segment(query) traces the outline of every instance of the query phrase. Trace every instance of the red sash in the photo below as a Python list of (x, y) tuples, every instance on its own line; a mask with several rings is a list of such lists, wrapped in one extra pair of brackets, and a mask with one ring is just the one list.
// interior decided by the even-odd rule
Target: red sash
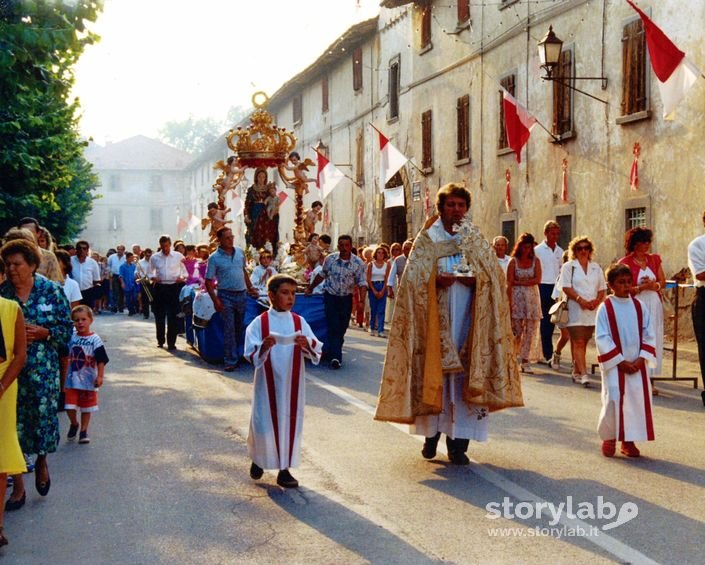
[[(644, 398), (645, 416), (647, 431), (647, 438), (649, 441), (654, 440), (654, 434), (651, 403), (649, 392), (648, 374), (645, 366), (640, 370)], [(623, 354), (615, 312), (610, 298), (605, 299), (605, 306), (612, 336), (614, 342), (618, 353)], [(623, 370), (618, 367), (618, 376), (620, 396), (619, 405), (619, 422), (618, 441), (624, 441), (625, 432), (624, 427), (623, 406), (625, 390), (625, 380), (626, 376)], [(643, 313), (641, 303), (637, 300), (632, 298), (633, 303), (637, 314), (640, 348), (655, 353), (655, 349), (643, 343)], [(614, 356), (610, 351), (610, 358)]]

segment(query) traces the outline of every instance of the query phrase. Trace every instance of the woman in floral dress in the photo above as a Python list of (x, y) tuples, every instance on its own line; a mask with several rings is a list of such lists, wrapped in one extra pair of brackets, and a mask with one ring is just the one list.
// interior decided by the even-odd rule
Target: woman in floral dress
[(523, 233), (519, 238), (512, 252), (512, 257), (507, 268), (507, 286), (510, 305), (512, 328), (515, 338), (515, 349), (521, 359), (521, 371), (525, 373), (532, 373), (529, 364), (537, 361), (541, 355), (540, 332), (540, 321), (542, 317), (538, 283), (541, 281), (541, 265), (534, 253), (535, 240), (532, 234)]
[[(40, 495), (45, 496), (51, 485), (47, 462), (47, 454), (56, 451), (59, 439), (57, 409), (60, 389), (58, 348), (68, 342), (72, 329), (68, 302), (61, 287), (55, 283), (35, 274), (41, 259), (37, 245), (27, 241), (17, 240), (6, 243), (0, 250), (0, 254), (6, 265), (7, 280), (0, 286), (0, 296), (19, 303), (26, 321), (27, 351), (27, 360), (18, 380), (17, 415), (17, 429), (20, 445), (24, 453), (37, 455), (35, 470), (35, 486)], [(22, 475), (15, 475), (12, 494), (5, 506), (5, 510), (17, 510), (24, 504), (26, 493)]]

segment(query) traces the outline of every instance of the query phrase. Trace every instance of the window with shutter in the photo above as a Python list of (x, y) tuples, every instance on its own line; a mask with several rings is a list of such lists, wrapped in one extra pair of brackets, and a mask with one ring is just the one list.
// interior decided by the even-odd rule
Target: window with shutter
[(470, 13), (469, 0), (458, 0), (457, 5), (457, 10), (458, 24), (460, 25), (467, 22), (470, 18)]
[(649, 111), (648, 86), (648, 73), (646, 43), (642, 20), (638, 18), (624, 26), (622, 40), (623, 61), (622, 70), (622, 93), (621, 112), (622, 116), (629, 116)]
[(358, 46), (353, 52), (352, 60), (353, 66), (353, 90), (357, 92), (361, 90), (363, 86), (362, 59), (362, 48)]
[(421, 49), (426, 50), (432, 48), (431, 37), (432, 9), (432, 5), (426, 5), (422, 7), (421, 22)]
[(295, 126), (302, 123), (302, 94), (298, 94), (293, 98), (292, 105), (292, 112), (293, 122)]
[[(502, 89), (499, 92), (499, 122), (498, 149), (500, 150), (508, 148), (508, 142), (506, 134), (504, 113), (503, 96)], [(513, 73), (502, 78), (500, 81), (501, 86), (513, 96), (515, 96), (515, 76)]]
[(327, 74), (324, 74), (321, 80), (322, 106), (322, 112), (324, 113), (329, 111), (329, 79)]
[(432, 136), (432, 110), (427, 111), (422, 113), (422, 169), (426, 172), (432, 171), (433, 167)]
[(400, 71), (399, 62), (399, 57), (396, 57), (389, 66), (389, 83), (388, 87), (389, 101), (389, 114), (388, 119), (394, 119), (399, 117), (399, 98), (400, 82), (399, 69)]
[(469, 161), (470, 157), (470, 146), (469, 142), (470, 130), (470, 100), (468, 94), (457, 99), (456, 109), (457, 117), (457, 138), (456, 161)]
[(572, 121), (573, 91), (570, 87), (573, 81), (570, 78), (574, 76), (573, 51), (569, 49), (564, 49), (561, 54), (556, 71), (556, 81), (553, 82), (553, 122), (552, 126), (553, 134), (560, 137), (563, 136), (567, 137), (572, 134), (573, 126)]

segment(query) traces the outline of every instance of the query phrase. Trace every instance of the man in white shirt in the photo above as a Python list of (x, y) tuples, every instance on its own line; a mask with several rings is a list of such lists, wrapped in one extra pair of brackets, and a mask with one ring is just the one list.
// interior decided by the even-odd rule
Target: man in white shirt
[[(694, 331), (698, 349), (699, 359), (701, 374), (705, 389), (705, 235), (701, 235), (690, 242), (687, 253), (688, 257), (688, 264), (691, 271), (696, 289), (696, 295), (692, 305), (692, 318)], [(700, 395), (705, 406), (705, 391)], [(703, 212), (702, 220), (705, 226), (705, 212)]]
[(110, 298), (111, 304), (110, 306), (113, 313), (124, 311), (124, 296), (120, 280), (120, 275), (119, 273), (121, 265), (125, 263), (126, 259), (125, 254), (125, 244), (118, 244), (116, 248), (118, 252), (108, 256), (108, 267), (111, 273), (111, 294)]
[(166, 340), (167, 349), (171, 351), (176, 350), (176, 340), (178, 333), (178, 320), (177, 315), (180, 309), (179, 294), (187, 275), (185, 267), (182, 261), (184, 257), (181, 253), (172, 250), (170, 236), (162, 235), (159, 240), (160, 251), (151, 256), (150, 263), (150, 278), (152, 282), (153, 302), (153, 310), (155, 318), (156, 332), (158, 347), (163, 347)]
[(541, 300), (542, 316), (540, 327), (543, 357), (550, 366), (553, 361), (553, 341), (554, 325), (550, 320), (549, 310), (554, 301), (551, 296), (562, 265), (563, 250), (557, 243), (560, 236), (560, 227), (558, 223), (552, 220), (546, 222), (544, 226), (544, 241), (534, 248), (536, 257), (540, 260), (542, 276), (539, 288)]
[(72, 267), (71, 276), (78, 284), (83, 298), (82, 297), (81, 303), (93, 309), (97, 294), (100, 290), (101, 276), (101, 272), (100, 267), (96, 261), (89, 256), (89, 251), (90, 247), (88, 241), (81, 240), (76, 243), (76, 255), (70, 258)]

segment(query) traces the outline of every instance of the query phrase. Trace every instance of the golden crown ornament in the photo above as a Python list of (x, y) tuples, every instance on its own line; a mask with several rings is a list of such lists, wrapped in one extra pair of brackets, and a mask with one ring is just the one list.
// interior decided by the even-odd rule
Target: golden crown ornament
[(252, 104), (256, 109), (251, 116), (251, 125), (244, 129), (239, 127), (235, 130), (231, 130), (226, 138), (228, 147), (236, 154), (241, 168), (274, 167), (286, 163), (289, 153), (294, 149), (297, 140), (293, 133), (278, 127), (272, 123), (272, 117), (266, 110), (270, 98), (262, 91), (255, 93), (252, 97)]

